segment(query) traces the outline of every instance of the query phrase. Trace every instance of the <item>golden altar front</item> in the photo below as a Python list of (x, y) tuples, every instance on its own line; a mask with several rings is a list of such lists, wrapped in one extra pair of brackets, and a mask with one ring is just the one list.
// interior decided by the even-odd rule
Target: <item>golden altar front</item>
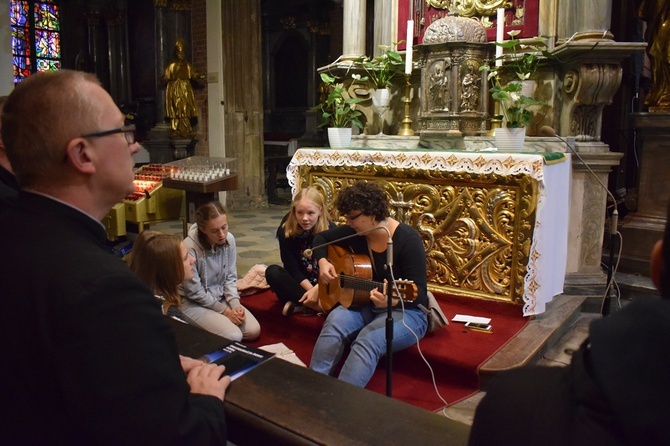
[(420, 150), (353, 149), (343, 150), (302, 148), (297, 151), (287, 169), (287, 176), (294, 193), (301, 187), (312, 186), (322, 191), (332, 218), (342, 221), (334, 205), (339, 190), (358, 180), (378, 181), (390, 197), (391, 215), (398, 220), (411, 225), (420, 233), (426, 249), (429, 289), (453, 294), (511, 302), (523, 305), (523, 315), (544, 313), (546, 303), (562, 292), (567, 256), (567, 234), (570, 164), (564, 154), (556, 154), (550, 165), (545, 156), (534, 154)]

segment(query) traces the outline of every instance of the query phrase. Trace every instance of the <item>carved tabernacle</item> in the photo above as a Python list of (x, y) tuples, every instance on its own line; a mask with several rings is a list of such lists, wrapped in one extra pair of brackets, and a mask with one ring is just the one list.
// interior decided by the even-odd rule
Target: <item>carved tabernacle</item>
[(423, 240), (427, 254), (428, 281), (431, 288), (455, 294), (523, 303), (524, 284), (531, 248), (538, 198), (538, 181), (527, 174), (527, 169), (511, 169), (512, 159), (507, 160), (509, 171), (505, 173), (486, 165), (491, 163), (481, 157), (473, 160), (480, 173), (467, 169), (445, 170), (445, 164), (454, 166), (464, 161), (451, 154), (440, 161), (441, 168), (426, 169), (381, 163), (311, 163), (299, 166), (300, 160), (293, 167), (297, 187), (314, 186), (323, 193), (332, 217), (341, 223), (345, 222), (334, 207), (335, 198), (341, 189), (358, 180), (377, 181), (388, 193), (393, 217), (416, 228)]
[(422, 145), (430, 146), (429, 140), (446, 136), (479, 135), (486, 132), (486, 121), (488, 117), (488, 86), (485, 72), (478, 69), (491, 55), (491, 46), (487, 43), (486, 32), (481, 23), (473, 19), (450, 16), (436, 21), (426, 29), (423, 44), (415, 46), (420, 55), (421, 75), (421, 104), (419, 126), (421, 133)]

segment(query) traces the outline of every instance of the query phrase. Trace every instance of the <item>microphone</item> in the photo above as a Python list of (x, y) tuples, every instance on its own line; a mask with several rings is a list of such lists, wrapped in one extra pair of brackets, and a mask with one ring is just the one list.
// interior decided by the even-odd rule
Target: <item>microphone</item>
[(302, 254), (304, 258), (311, 259), (313, 254), (313, 250), (351, 238), (357, 236), (362, 236), (379, 229), (383, 229), (387, 232), (388, 236), (387, 249), (387, 263), (388, 267), (393, 267), (393, 244), (390, 232), (386, 226), (376, 226), (367, 230), (348, 235), (335, 240), (330, 241), (313, 247), (305, 249)]
[(611, 217), (609, 231), (610, 235), (617, 235), (618, 219), (618, 212), (616, 199), (606, 186), (602, 183), (600, 179), (579, 154), (566, 139), (558, 135), (552, 127), (546, 125), (539, 128), (539, 134), (543, 136), (555, 137), (566, 144), (572, 154), (573, 153), (580, 160), (613, 201), (614, 207)]

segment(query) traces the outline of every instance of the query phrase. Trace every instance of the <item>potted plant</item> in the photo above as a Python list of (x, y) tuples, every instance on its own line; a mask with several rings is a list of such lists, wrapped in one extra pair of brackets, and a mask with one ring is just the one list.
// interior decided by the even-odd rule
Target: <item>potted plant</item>
[(349, 147), (351, 138), (352, 124), (362, 130), (363, 126), (359, 118), (363, 114), (356, 108), (356, 104), (364, 100), (360, 98), (352, 98), (345, 95), (346, 91), (343, 83), (336, 83), (336, 78), (326, 73), (320, 73), (321, 80), (328, 86), (328, 95), (325, 101), (316, 107), (322, 111), (323, 122), (318, 127), (327, 126), (330, 146), (334, 148)]
[[(532, 117), (529, 107), (543, 104), (530, 96), (532, 92), (532, 84), (529, 92), (524, 85), (535, 74), (541, 64), (553, 57), (551, 53), (536, 46), (522, 45), (520, 40), (514, 38), (520, 31), (515, 30), (508, 32), (511, 38), (504, 42), (496, 42), (497, 45), (512, 52), (507, 56), (500, 56), (504, 61), (504, 65), (492, 67), (489, 62), (479, 68), (488, 72), (488, 79), (491, 83), (490, 91), (493, 99), (499, 103), (502, 116), (503, 128), (494, 130), (497, 148), (514, 149), (520, 149), (525, 139), (525, 130)], [(502, 138), (512, 138), (515, 143), (502, 142)]]
[[(390, 46), (386, 45), (379, 45), (382, 50), (382, 54), (376, 57), (372, 58), (365, 56), (358, 58), (354, 62), (362, 66), (368, 77), (360, 79), (362, 81), (369, 80), (372, 84), (374, 88), (371, 92), (371, 96), (374, 112), (379, 116), (380, 122), (380, 130), (379, 135), (383, 135), (383, 123), (382, 118), (384, 114), (389, 108), (391, 96), (389, 87), (392, 86), (391, 80), (399, 71), (403, 64), (402, 56)], [(403, 41), (393, 44), (394, 48)]]

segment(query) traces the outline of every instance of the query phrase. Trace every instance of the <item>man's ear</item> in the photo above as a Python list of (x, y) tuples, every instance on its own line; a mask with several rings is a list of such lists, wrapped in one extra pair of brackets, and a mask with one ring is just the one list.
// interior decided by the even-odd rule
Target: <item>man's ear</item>
[(86, 139), (82, 138), (75, 138), (68, 143), (66, 150), (66, 162), (67, 162), (76, 169), (81, 172), (90, 174), (95, 173), (94, 155), (92, 148)]
[(663, 258), (662, 254), (663, 246), (663, 240), (659, 240), (652, 249), (650, 261), (650, 275), (653, 282), (656, 288), (660, 290), (661, 279), (663, 268)]

